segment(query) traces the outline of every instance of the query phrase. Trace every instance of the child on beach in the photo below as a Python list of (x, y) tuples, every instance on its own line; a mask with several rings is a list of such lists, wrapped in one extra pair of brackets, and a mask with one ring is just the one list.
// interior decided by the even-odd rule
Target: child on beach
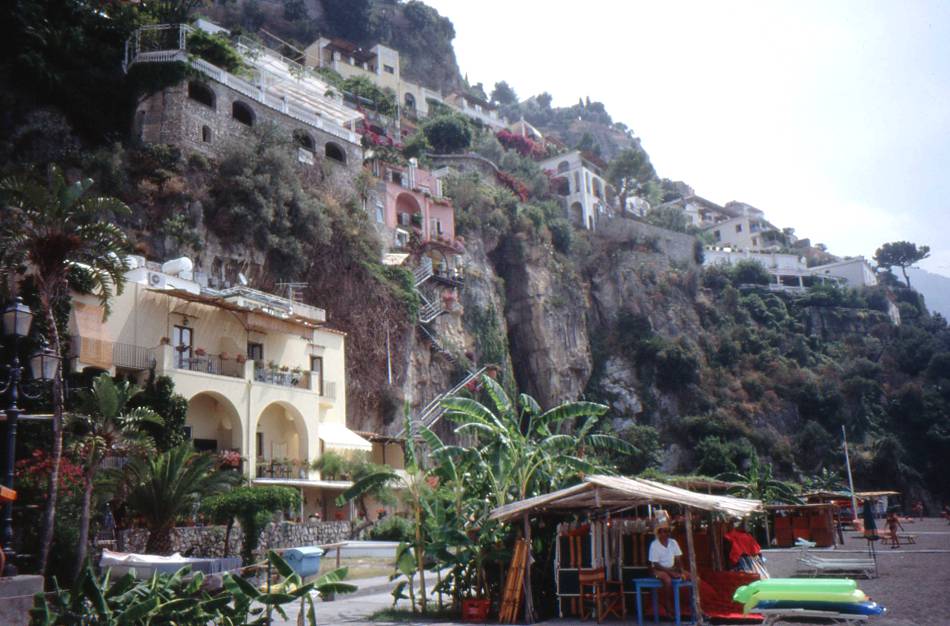
[(900, 545), (897, 533), (898, 529), (904, 530), (895, 510), (888, 513), (886, 520), (886, 524), (891, 540), (891, 549), (899, 548)]

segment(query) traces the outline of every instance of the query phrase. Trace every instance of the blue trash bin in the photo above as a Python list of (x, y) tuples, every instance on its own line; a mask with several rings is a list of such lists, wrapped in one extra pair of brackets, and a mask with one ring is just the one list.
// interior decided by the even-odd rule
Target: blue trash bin
[(293, 569), (298, 574), (303, 578), (316, 575), (319, 572), (321, 556), (324, 554), (324, 550), (318, 547), (310, 546), (304, 546), (285, 550), (283, 554), (284, 559)]

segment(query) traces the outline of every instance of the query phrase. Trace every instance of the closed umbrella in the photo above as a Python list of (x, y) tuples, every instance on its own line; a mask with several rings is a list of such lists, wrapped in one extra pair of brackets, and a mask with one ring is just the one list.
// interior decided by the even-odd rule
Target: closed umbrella
[(876, 552), (874, 542), (879, 539), (877, 531), (876, 523), (873, 511), (872, 501), (866, 498), (863, 503), (862, 516), (864, 523), (864, 533), (865, 537), (868, 542), (868, 547), (869, 553), (876, 564)]

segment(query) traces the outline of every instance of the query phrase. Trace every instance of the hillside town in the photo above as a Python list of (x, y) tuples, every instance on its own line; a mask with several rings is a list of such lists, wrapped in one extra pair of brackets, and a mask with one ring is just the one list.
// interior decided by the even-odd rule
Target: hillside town
[(579, 142), (538, 113), (538, 98), (510, 102), (465, 79), (441, 88), (417, 77), (417, 58), (388, 44), (350, 41), (329, 28), (309, 42), (221, 21), (199, 10), (163, 22), (135, 5), (97, 14), (77, 5), (87, 30), (125, 28), (111, 79), (130, 86), (128, 121), (80, 158), (38, 159), (28, 171), (4, 166), (4, 341), (6, 410), (0, 623), (83, 624), (74, 614), (99, 610), (98, 623), (242, 623), (266, 613), (266, 623), (342, 623), (366, 596), (381, 623), (403, 610), (411, 619), (513, 623), (594, 618), (643, 623), (643, 615), (749, 624), (791, 617), (895, 623), (885, 620), (886, 543), (946, 553), (946, 489), (937, 460), (946, 449), (950, 333), (942, 316), (928, 312), (905, 272), (930, 250), (905, 241), (883, 243), (873, 258), (840, 256), (746, 202), (714, 203), (683, 182), (660, 178), (631, 130), (602, 124), (623, 147), (611, 147), (588, 134)]

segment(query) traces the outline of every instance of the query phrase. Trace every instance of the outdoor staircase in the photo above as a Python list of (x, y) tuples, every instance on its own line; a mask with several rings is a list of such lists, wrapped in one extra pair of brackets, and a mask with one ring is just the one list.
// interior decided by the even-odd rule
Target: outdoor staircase
[[(418, 317), (419, 325), (424, 325), (429, 324), (446, 311), (438, 299), (427, 296), (422, 286), (434, 275), (432, 261), (429, 257), (423, 257), (417, 267), (413, 269), (414, 286), (415, 290), (421, 301)], [(427, 333), (431, 337), (431, 333)]]
[[(441, 404), (444, 399), (456, 394), (473, 381), (477, 381), (486, 370), (487, 368), (483, 366), (476, 371), (470, 371), (464, 378), (448, 391), (438, 395), (427, 404), (414, 416), (410, 420), (410, 435), (416, 436), (420, 425), (431, 429), (445, 413), (445, 409)], [(396, 437), (403, 437), (408, 436), (404, 428)]]

